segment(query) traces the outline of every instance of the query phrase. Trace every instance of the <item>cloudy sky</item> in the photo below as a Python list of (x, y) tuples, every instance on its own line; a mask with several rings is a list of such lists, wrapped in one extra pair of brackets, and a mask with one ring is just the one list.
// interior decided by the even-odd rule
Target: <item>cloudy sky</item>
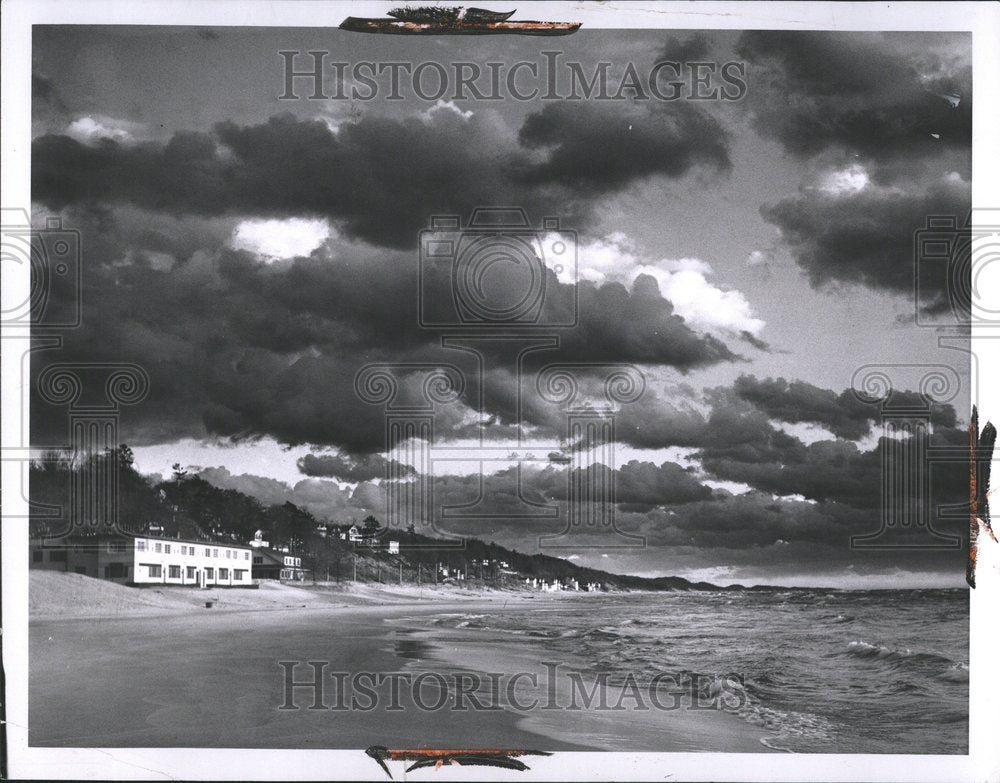
[[(922, 369), (895, 365), (944, 365), (959, 381), (932, 408), (932, 444), (963, 444), (968, 416), (968, 356), (938, 344), (939, 330), (916, 325), (913, 311), (948, 320), (948, 293), (938, 276), (921, 277), (921, 297), (914, 302), (913, 235), (929, 215), (966, 215), (971, 201), (971, 37), (939, 33), (688, 32), (587, 30), (566, 38), (386, 39), (322, 29), (36, 27), (34, 36), (32, 195), (35, 221), (55, 213), (82, 232), (84, 320), (59, 351), (36, 353), (35, 371), (54, 361), (130, 361), (144, 366), (153, 381), (146, 401), (123, 412), (121, 428), (143, 472), (165, 474), (179, 461), (219, 486), (237, 488), (270, 503), (291, 500), (334, 522), (385, 514), (386, 415), (355, 389), (355, 375), (368, 363), (454, 366), (467, 380), (457, 399), (436, 403), (433, 448), (434, 527), (536, 551), (541, 537), (564, 530), (572, 459), (594, 480), (605, 478), (607, 456), (567, 439), (567, 410), (538, 395), (534, 375), (548, 363), (628, 363), (642, 371), (643, 397), (615, 409), (617, 528), (646, 540), (576, 530), (554, 554), (611, 570), (734, 581), (861, 586), (962, 583), (962, 551), (850, 548), (850, 536), (878, 531), (881, 503), (880, 406), (861, 401), (850, 389), (859, 367), (890, 366), (897, 401), (917, 401)], [(527, 354), (518, 370), (514, 341), (479, 340), (473, 352), (443, 345), (448, 329), (420, 327), (420, 296), (439, 304), (449, 293), (437, 277), (419, 277), (419, 233), (435, 214), (463, 215), (490, 205), (521, 205), (534, 225), (556, 215), (563, 233), (539, 233), (541, 243), (567, 240), (577, 253), (576, 326), (555, 330), (559, 346)], [(646, 72), (656, 61), (746, 62), (747, 95), (740, 101), (424, 100), (405, 90), (402, 100), (283, 100), (283, 49), (328, 51), (334, 61), (541, 62), (543, 49), (592, 69), (600, 60)], [(568, 272), (547, 261), (544, 313), (559, 313), (574, 300)], [(961, 465), (931, 469), (935, 503), (958, 503), (966, 495)], [(34, 443), (65, 441), (65, 415), (34, 400)], [(421, 372), (398, 370), (400, 402), (420, 399)], [(594, 400), (604, 376), (587, 368), (578, 372), (584, 398)], [(441, 506), (464, 506), (476, 514), (439, 519)], [(403, 463), (395, 469), (404, 483), (426, 468)], [(938, 528), (961, 531), (961, 518)]]

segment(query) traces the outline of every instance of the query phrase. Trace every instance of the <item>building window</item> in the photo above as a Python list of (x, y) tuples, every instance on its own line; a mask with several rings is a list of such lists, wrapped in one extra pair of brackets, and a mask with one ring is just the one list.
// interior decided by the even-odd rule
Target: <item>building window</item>
[(214, 579), (214, 568), (206, 568), (205, 570), (207, 579)]
[(158, 542), (154, 544), (154, 551), (158, 553), (162, 552), (162, 547), (161, 543)]
[(225, 568), (219, 568), (219, 580), (228, 580), (229, 576), (229, 569)]
[(162, 567), (157, 564), (147, 564), (146, 567), (148, 569), (148, 573), (149, 577), (154, 578), (158, 578), (162, 577)]
[(204, 551), (204, 555), (205, 557), (209, 557), (211, 556), (211, 552), (209, 548), (205, 548)]
[(64, 550), (54, 550), (49, 552), (49, 562), (67, 562), (67, 552)]
[(186, 570), (188, 579), (196, 579), (196, 568), (193, 566), (188, 566)]
[(171, 552), (171, 545), (167, 543), (164, 547), (164, 553), (166, 554), (170, 554)]
[(179, 565), (170, 565), (168, 569), (168, 574), (169, 578), (174, 579), (179, 579), (181, 576), (181, 570)]
[(231, 550), (226, 549), (226, 558), (231, 560), (232, 554)]
[(107, 544), (107, 551), (110, 553), (118, 553), (126, 551), (125, 542), (115, 540), (117, 541), (109, 541)]
[(146, 551), (146, 540), (136, 540), (136, 551)]
[(248, 552), (244, 552), (244, 560), (249, 560), (250, 558), (250, 553)]
[(234, 580), (241, 581), (245, 579), (246, 571), (245, 569), (234, 569)]
[(259, 565), (263, 564), (263, 557), (261, 556), (255, 555), (253, 558), (253, 564), (255, 564)]
[(111, 578), (122, 578), (127, 576), (127, 569), (123, 563), (111, 563), (107, 568), (107, 575)]
[(43, 552), (39, 550), (32, 551), (32, 562), (43, 562)]
[(217, 558), (219, 557), (219, 550), (215, 547), (212, 551), (212, 557)]

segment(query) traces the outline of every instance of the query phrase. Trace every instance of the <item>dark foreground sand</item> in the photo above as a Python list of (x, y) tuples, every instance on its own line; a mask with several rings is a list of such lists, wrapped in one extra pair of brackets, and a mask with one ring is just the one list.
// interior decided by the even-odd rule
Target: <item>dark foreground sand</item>
[[(312, 676), (305, 661), (329, 661), (327, 672), (492, 672), (541, 671), (541, 652), (529, 643), (486, 642), (473, 631), (429, 632), (420, 617), (447, 611), (488, 613), (502, 602), (547, 600), (502, 594), (465, 596), (431, 591), (256, 591), (258, 595), (221, 593), (219, 606), (206, 610), (197, 591), (158, 594), (126, 588), (104, 592), (115, 610), (70, 599), (61, 610), (56, 597), (63, 588), (79, 595), (92, 587), (74, 575), (47, 575), (32, 581), (29, 690), (29, 743), (34, 746), (103, 747), (361, 748), (376, 744), (397, 747), (525, 747), (549, 750), (762, 751), (761, 732), (733, 715), (717, 712), (672, 711), (455, 710), (451, 702), (433, 713), (418, 709), (403, 686), (398, 705), (390, 704), (388, 686), (377, 689), (382, 697), (371, 710), (312, 709), (312, 692), (298, 689), (293, 697), (299, 709), (283, 710), (286, 677), (278, 661), (302, 661), (294, 673), (299, 680)], [(327, 677), (326, 706), (338, 702), (332, 678)], [(529, 703), (532, 689), (518, 686), (519, 701)], [(433, 704), (435, 683), (429, 681), (426, 701)], [(41, 596), (57, 611), (41, 613)]]

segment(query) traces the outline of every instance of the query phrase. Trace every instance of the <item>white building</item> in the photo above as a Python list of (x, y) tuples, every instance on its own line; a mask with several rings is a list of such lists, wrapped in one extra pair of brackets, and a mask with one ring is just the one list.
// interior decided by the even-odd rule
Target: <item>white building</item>
[(74, 536), (32, 542), (32, 567), (66, 571), (133, 585), (151, 585), (155, 584), (206, 587), (245, 587), (253, 585), (250, 547), (218, 542), (197, 541), (146, 535), (102, 534), (91, 536)]
[(247, 586), (252, 584), (251, 571), (251, 551), (249, 547), (225, 544), (136, 537), (133, 542), (134, 568), (133, 584), (149, 584), (153, 583), (207, 586)]

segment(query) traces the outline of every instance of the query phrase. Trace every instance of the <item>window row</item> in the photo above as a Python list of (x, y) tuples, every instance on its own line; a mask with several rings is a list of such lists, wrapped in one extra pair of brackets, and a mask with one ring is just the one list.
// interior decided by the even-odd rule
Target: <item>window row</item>
[[(241, 569), (218, 568), (218, 581), (230, 581), (230, 570), (232, 570), (232, 581), (243, 581), (247, 579), (248, 569)], [(141, 564), (141, 567), (146, 569), (147, 575), (151, 578), (163, 578), (163, 567), (158, 564)], [(168, 565), (167, 577), (171, 579), (182, 579), (182, 565)], [(197, 578), (197, 567), (187, 565), (184, 569), (184, 578), (192, 581)], [(205, 577), (209, 580), (216, 580), (215, 568), (205, 568)]]
[[(172, 546), (179, 546), (178, 552), (182, 555), (193, 556), (199, 554), (199, 547), (185, 544), (175, 545), (159, 542), (152, 542), (152, 550), (147, 549), (147, 544), (146, 540), (136, 539), (136, 551), (151, 551), (156, 553), (173, 554)], [(237, 559), (250, 560), (250, 552), (224, 549), (222, 556), (228, 559)], [(213, 547), (202, 547), (202, 553), (204, 557), (220, 558), (220, 549)], [(113, 542), (108, 544), (108, 551), (124, 551), (124, 542)], [(112, 549), (112, 545), (118, 546), (120, 544), (121, 548)]]

